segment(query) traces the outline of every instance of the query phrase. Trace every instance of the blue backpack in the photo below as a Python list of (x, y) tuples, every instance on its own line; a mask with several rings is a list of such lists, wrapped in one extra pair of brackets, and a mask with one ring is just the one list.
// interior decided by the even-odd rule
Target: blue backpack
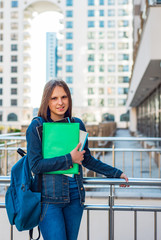
[[(32, 175), (29, 165), (28, 161), (28, 157), (22, 149), (17, 149), (18, 153), (23, 157), (12, 167), (11, 172), (11, 182), (5, 196), (5, 203), (8, 217), (11, 225), (15, 225), (18, 230), (21, 231), (26, 230), (30, 230), (30, 239), (33, 239), (31, 235), (34, 227), (38, 226), (40, 218), (41, 210), (41, 189), (39, 189), (39, 192), (34, 192), (32, 191), (32, 187), (34, 184), (34, 178)], [(39, 125), (43, 125), (42, 124), (39, 120), (39, 118), (37, 118)], [(41, 238), (40, 237), (40, 231), (38, 227), (39, 235), (37, 239)]]

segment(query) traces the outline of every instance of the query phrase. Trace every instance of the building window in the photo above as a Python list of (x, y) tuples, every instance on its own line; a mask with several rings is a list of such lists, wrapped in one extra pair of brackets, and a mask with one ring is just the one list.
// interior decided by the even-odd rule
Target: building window
[(88, 99), (88, 106), (95, 106), (95, 99)]
[(115, 26), (115, 21), (114, 20), (110, 20), (106, 23), (108, 23), (108, 28), (114, 28)]
[(14, 113), (10, 113), (7, 118), (7, 121), (17, 121), (18, 119), (17, 115)]
[(104, 10), (99, 10), (99, 16), (104, 16)]
[(95, 15), (95, 11), (93, 10), (88, 10), (88, 17), (94, 17)]
[(122, 20), (118, 21), (118, 26), (121, 27), (128, 27), (129, 25), (129, 21), (127, 20)]
[(129, 32), (125, 31), (119, 31), (118, 34), (118, 38), (128, 38), (129, 36)]
[(66, 50), (73, 50), (73, 44), (71, 43), (67, 43), (66, 46)]
[(108, 5), (111, 5), (109, 6), (114, 5), (115, 5), (115, 0), (108, 0)]
[(118, 99), (118, 106), (125, 106), (126, 103), (126, 99)]
[(0, 23), (0, 30), (3, 30), (3, 23)]
[(113, 9), (108, 9), (108, 16), (110, 17), (111, 16), (115, 16), (115, 10)]
[(0, 34), (0, 40), (3, 40), (3, 34)]
[(115, 93), (115, 88), (113, 87), (108, 87), (107, 90), (108, 95), (114, 95)]
[(14, 40), (18, 40), (18, 34), (12, 33), (11, 36), (11, 40), (16, 41)]
[(99, 32), (99, 39), (104, 39), (105, 37), (105, 33), (103, 32)]
[(17, 106), (17, 99), (11, 99), (11, 106)]
[(104, 54), (102, 53), (100, 54), (99, 55), (99, 61), (104, 61)]
[(99, 21), (99, 27), (102, 27), (100, 28), (104, 27), (104, 21)]
[(66, 83), (71, 84), (73, 83), (73, 77), (69, 76), (67, 76), (66, 79)]
[(0, 95), (4, 94), (3, 93), (3, 89), (1, 87), (0, 89)]
[(18, 49), (17, 44), (12, 44), (11, 47), (11, 51), (17, 51)]
[(18, 23), (11, 23), (11, 30), (17, 30), (18, 28)]
[(95, 1), (93, 0), (88, 0), (88, 6), (94, 6), (95, 5)]
[(104, 82), (104, 77), (102, 76), (99, 77), (99, 82), (100, 84), (104, 84), (105, 80)]
[(0, 52), (3, 51), (3, 46), (4, 45), (0, 44)]
[(73, 0), (66, 0), (66, 6), (73, 6)]
[(104, 88), (99, 88), (99, 94), (102, 95), (104, 94)]
[(0, 77), (0, 84), (3, 84), (3, 79), (4, 78)]
[(99, 5), (104, 5), (104, 0), (99, 0)]
[(123, 9), (118, 9), (118, 16), (128, 16), (129, 15), (127, 10)]
[(16, 11), (12, 12), (11, 13), (11, 18), (13, 19), (17, 19), (18, 17), (18, 12)]
[(115, 99), (111, 99), (113, 98), (109, 99), (108, 100), (108, 107), (115, 107)]
[(108, 31), (107, 33), (107, 37), (108, 39), (112, 39), (115, 38), (115, 32), (113, 31)]
[(0, 62), (3, 62), (3, 56), (0, 56)]
[(66, 68), (66, 72), (73, 72), (73, 66), (69, 65), (67, 65)]
[(16, 55), (12, 55), (11, 58), (11, 62), (17, 62), (18, 60), (18, 56)]
[(95, 55), (93, 54), (89, 54), (88, 57), (88, 61), (94, 61), (95, 59)]
[(111, 61), (115, 61), (115, 54), (113, 53), (109, 53), (107, 57), (108, 59), (108, 61), (113, 62)]
[(73, 33), (71, 32), (67, 32), (66, 35), (66, 39), (73, 39)]
[(129, 48), (129, 44), (125, 42), (121, 42), (123, 43), (119, 42), (118, 44), (118, 48), (119, 50), (122, 49), (128, 49)]
[(73, 28), (73, 22), (71, 21), (67, 21), (66, 24), (66, 28)]
[(94, 66), (93, 65), (89, 65), (88, 68), (88, 72), (94, 72)]
[(116, 49), (115, 48), (115, 42), (110, 42), (107, 44), (107, 48), (110, 50)]
[(72, 10), (68, 10), (67, 12), (66, 10), (66, 17), (73, 17), (73, 11)]
[(115, 65), (108, 65), (108, 72), (115, 72)]
[(104, 106), (104, 99), (99, 99), (99, 106), (102, 107)]
[(93, 83), (91, 84), (95, 83), (95, 77), (93, 76), (91, 76), (87, 78), (88, 83)]
[(17, 73), (18, 71), (18, 67), (14, 67), (16, 66), (12, 67), (11, 68), (11, 73)]
[(92, 28), (95, 27), (95, 22), (93, 21), (88, 21), (88, 28)]
[(69, 89), (72, 96), (73, 94), (73, 88), (69, 87)]
[(16, 77), (12, 77), (11, 80), (11, 84), (17, 84), (17, 78)]
[(118, 71), (121, 72), (128, 72), (129, 70), (129, 66), (127, 65), (118, 65)]
[(0, 106), (4, 105), (3, 104), (3, 100), (1, 98), (0, 100)]
[(0, 73), (3, 73), (3, 68), (4, 67), (0, 66)]
[(88, 50), (95, 50), (95, 43), (88, 43)]
[(99, 43), (99, 50), (104, 50), (104, 43)]
[(11, 95), (17, 95), (17, 88), (11, 88)]
[(114, 84), (115, 82), (115, 76), (108, 76), (107, 81), (108, 84)]
[(17, 8), (18, 6), (18, 1), (11, 1), (11, 7), (13, 8)]
[(124, 60), (128, 61), (129, 59), (129, 54), (119, 54), (118, 57), (119, 62), (120, 61), (124, 61)]
[(129, 77), (127, 76), (119, 76), (118, 78), (118, 82), (121, 83), (129, 83)]
[(104, 72), (104, 65), (100, 65), (99, 68), (99, 72)]
[(68, 54), (67, 56), (66, 54), (66, 61), (73, 61), (73, 55), (72, 54)]
[(88, 39), (95, 39), (95, 32), (88, 32)]
[(88, 88), (88, 95), (93, 95), (95, 93), (94, 88)]
[(125, 5), (129, 3), (129, 0), (118, 0), (118, 4), (121, 5)]

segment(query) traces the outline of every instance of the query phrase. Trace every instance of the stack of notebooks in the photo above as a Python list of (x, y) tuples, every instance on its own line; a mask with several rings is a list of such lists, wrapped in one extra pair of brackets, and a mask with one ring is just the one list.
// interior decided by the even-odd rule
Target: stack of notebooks
[[(63, 156), (69, 153), (77, 146), (79, 142), (81, 142), (81, 146), (79, 150), (80, 151), (82, 151), (86, 142), (88, 135), (88, 133), (79, 129), (79, 123), (72, 123), (68, 122), (64, 121), (66, 122), (47, 122), (43, 123), (43, 131), (39, 127), (38, 131), (40, 136), (40, 131), (42, 135), (42, 147), (43, 157), (46, 158), (51, 158), (56, 157)], [(61, 170), (49, 172), (45, 173), (47, 174), (74, 174), (78, 174), (79, 169), (78, 165), (79, 164), (73, 163), (73, 168), (72, 168), (65, 170)]]

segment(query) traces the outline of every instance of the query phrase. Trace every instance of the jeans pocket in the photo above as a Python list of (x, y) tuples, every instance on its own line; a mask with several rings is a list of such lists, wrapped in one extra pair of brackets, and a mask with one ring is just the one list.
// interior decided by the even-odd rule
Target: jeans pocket
[(42, 222), (46, 214), (49, 204), (50, 203), (43, 203), (41, 208), (41, 212), (40, 221)]

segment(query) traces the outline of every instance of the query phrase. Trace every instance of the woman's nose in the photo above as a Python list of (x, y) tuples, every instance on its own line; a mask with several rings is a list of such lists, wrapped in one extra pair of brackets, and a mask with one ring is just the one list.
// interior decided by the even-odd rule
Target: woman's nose
[(60, 97), (58, 100), (59, 105), (60, 104), (62, 104), (62, 99)]

